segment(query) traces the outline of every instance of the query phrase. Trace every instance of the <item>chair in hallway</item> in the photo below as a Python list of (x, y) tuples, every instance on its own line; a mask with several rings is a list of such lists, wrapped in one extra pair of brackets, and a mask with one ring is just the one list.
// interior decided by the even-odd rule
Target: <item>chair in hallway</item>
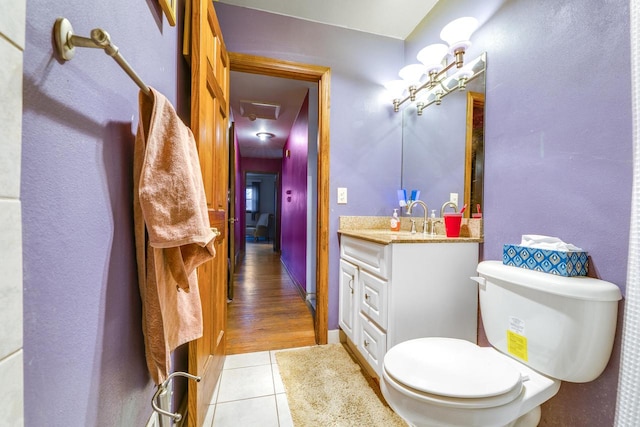
[(253, 236), (255, 241), (258, 241), (261, 237), (266, 239), (266, 241), (270, 241), (270, 229), (271, 219), (273, 215), (268, 213), (261, 213), (261, 214), (256, 224), (255, 229)]

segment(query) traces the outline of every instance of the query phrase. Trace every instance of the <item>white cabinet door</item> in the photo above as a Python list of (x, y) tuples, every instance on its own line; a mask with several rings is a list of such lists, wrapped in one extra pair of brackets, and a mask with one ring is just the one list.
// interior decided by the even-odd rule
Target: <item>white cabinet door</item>
[(355, 323), (357, 321), (358, 305), (358, 293), (357, 289), (359, 277), (359, 272), (356, 266), (346, 261), (341, 259), (340, 264), (339, 293), (339, 324), (345, 333), (353, 342), (357, 342), (357, 329)]

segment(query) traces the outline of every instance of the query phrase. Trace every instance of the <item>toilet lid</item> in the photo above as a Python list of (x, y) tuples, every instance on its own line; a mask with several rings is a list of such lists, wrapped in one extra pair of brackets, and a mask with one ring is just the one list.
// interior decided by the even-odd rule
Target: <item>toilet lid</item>
[(384, 357), (384, 368), (390, 376), (398, 382), (421, 392), (448, 397), (472, 399), (499, 396), (505, 394), (518, 394), (522, 386), (521, 374), (514, 364), (508, 362), (495, 351), (486, 349), (464, 340), (449, 338), (434, 338), (417, 339), (404, 342), (393, 347)]

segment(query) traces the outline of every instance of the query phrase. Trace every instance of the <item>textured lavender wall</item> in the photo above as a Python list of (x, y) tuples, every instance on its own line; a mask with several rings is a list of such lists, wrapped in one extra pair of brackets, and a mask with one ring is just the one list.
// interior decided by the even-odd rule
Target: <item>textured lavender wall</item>
[[(496, 0), (479, 2), (467, 0), (455, 2), (439, 2), (431, 16), (407, 39), (406, 50), (408, 62), (423, 45), (437, 41), (440, 28), (452, 19), (468, 15), (480, 18), (482, 25), (474, 36), (470, 57), (488, 51), (485, 135), (486, 147), (484, 259), (501, 259), (502, 244), (519, 242), (521, 234), (543, 234), (557, 236), (590, 251), (591, 268), (598, 277), (615, 283), (624, 289), (626, 275), (632, 167), (631, 113), (629, 47), (629, 6), (627, 1), (619, 0), (607, 2), (581, 0), (522, 2)], [(563, 384), (559, 394), (544, 405), (541, 426), (612, 426), (615, 407), (620, 342), (618, 338), (609, 367), (598, 380), (587, 384)]]
[(88, 36), (92, 28), (101, 27), (109, 32), (114, 42), (146, 83), (165, 93), (181, 112), (187, 100), (177, 95), (185, 92), (184, 63), (179, 57), (178, 30), (166, 25), (156, 1), (129, 2), (125, 0), (101, 1), (60, 0), (55, 2), (28, 2), (27, 7), (27, 27), (24, 60), (24, 108), (21, 187), (24, 249), (24, 319), (25, 425), (106, 426), (144, 426), (151, 413), (150, 400), (155, 390), (146, 369), (141, 328), (141, 305), (137, 282), (132, 223), (132, 161), (133, 143), (138, 114), (137, 102), (138, 88), (110, 57), (100, 50), (78, 49), (73, 60), (64, 64), (53, 58), (52, 26), (59, 15), (69, 18), (77, 34)]
[[(338, 329), (338, 278), (339, 250), (337, 232), (339, 215), (388, 215), (395, 204), (396, 191), (400, 185), (401, 143), (401, 118), (381, 99), (384, 94), (383, 82), (394, 79), (403, 61), (403, 45), (402, 41), (223, 4), (215, 2), (215, 7), (228, 51), (238, 52), (331, 67), (330, 162), (329, 289), (329, 329)], [(350, 202), (346, 205), (336, 205), (335, 196), (337, 187), (348, 187)]]
[(282, 159), (282, 185), (283, 193), (282, 197), (281, 222), (283, 226), (281, 230), (281, 259), (296, 284), (307, 290), (306, 276), (307, 202), (307, 172), (309, 113), (309, 96), (307, 95), (301, 107), (285, 146), (290, 152), (290, 156)]

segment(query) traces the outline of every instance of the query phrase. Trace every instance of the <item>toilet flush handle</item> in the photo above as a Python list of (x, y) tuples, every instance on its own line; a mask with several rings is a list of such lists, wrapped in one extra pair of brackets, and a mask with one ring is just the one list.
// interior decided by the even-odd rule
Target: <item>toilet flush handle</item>
[(470, 279), (478, 283), (481, 290), (486, 290), (486, 279), (483, 277), (470, 277)]

